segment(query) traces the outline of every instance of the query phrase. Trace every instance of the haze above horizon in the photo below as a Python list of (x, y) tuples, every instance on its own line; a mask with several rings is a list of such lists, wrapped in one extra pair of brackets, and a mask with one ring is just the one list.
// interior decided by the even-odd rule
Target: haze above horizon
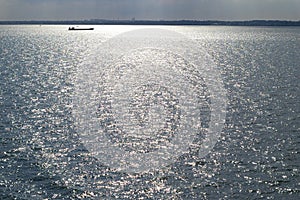
[(0, 20), (71, 20), (94, 19), (133, 19), (131, 18), (146, 20), (179, 20), (183, 19), (198, 20), (246, 20), (261, 19), (266, 20), (270, 19), (283, 20), (300, 20), (300, 0), (208, 0), (120, 0), (87, 0), (83, 1), (77, 0), (53, 0), (49, 1), (43, 0), (0, 0)]

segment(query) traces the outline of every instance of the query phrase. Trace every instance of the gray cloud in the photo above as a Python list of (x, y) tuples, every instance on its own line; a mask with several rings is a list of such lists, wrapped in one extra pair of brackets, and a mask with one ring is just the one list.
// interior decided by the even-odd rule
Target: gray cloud
[(85, 19), (99, 18), (112, 19), (129, 19), (133, 17), (137, 19), (195, 19), (204, 20), (208, 19), (231, 20), (266, 19), (277, 19), (300, 20), (300, 0), (50, 0), (0, 0), (0, 20), (36, 20), (40, 19), (45, 20)]

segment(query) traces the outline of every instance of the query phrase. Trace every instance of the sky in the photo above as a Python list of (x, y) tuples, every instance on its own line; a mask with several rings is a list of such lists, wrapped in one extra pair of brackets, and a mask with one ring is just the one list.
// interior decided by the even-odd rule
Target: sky
[(178, 20), (182, 19), (199, 20), (244, 20), (267, 19), (271, 20), (275, 19), (282, 20), (300, 20), (300, 0), (0, 0), (0, 20), (71, 20), (94, 19), (130, 19), (134, 18), (138, 20)]

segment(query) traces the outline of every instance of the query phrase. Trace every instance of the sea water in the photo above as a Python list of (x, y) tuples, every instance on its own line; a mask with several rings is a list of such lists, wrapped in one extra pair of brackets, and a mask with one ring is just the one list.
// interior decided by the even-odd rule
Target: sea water
[[(300, 27), (232, 27), (210, 26), (96, 26), (94, 31), (69, 32), (67, 26), (20, 26), (0, 26), (0, 199), (233, 199), (299, 199), (300, 190), (299, 176), (300, 164), (299, 149), (300, 87)], [(99, 133), (99, 138), (88, 137), (84, 134)], [(96, 146), (104, 141), (100, 149)], [(161, 152), (156, 158), (154, 152)], [(138, 160), (128, 157), (143, 158)]]

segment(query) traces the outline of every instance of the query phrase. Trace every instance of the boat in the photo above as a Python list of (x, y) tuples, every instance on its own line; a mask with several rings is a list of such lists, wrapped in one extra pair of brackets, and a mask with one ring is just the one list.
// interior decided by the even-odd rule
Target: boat
[(74, 31), (77, 30), (94, 30), (94, 28), (81, 28), (69, 27), (68, 31), (69, 29), (69, 31), (74, 30)]

